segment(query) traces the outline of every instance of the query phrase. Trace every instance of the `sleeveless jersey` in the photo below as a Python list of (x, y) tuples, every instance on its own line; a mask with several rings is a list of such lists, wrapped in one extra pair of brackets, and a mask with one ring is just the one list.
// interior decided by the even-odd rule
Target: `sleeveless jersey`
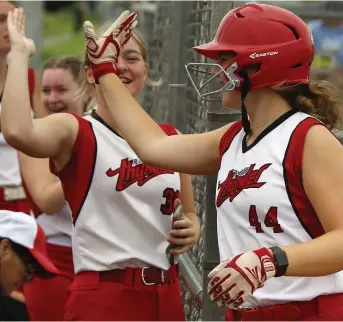
[[(179, 196), (180, 184), (180, 178), (178, 173), (153, 167), (142, 163), (126, 141), (112, 130), (97, 114), (82, 118), (75, 115), (79, 124), (79, 131), (73, 150), (71, 159), (61, 171), (55, 173), (62, 181), (66, 198), (72, 211), (73, 219), (72, 247), (75, 273), (82, 271), (102, 271), (128, 267), (137, 267), (154, 266), (164, 269), (168, 269), (170, 265), (166, 255), (167, 242), (168, 234), (172, 226), (173, 201)], [(168, 135), (178, 134), (174, 128), (169, 125), (160, 125)], [(54, 171), (54, 163), (50, 162), (52, 171)]]
[(72, 225), (72, 216), (70, 208), (68, 203), (66, 202), (63, 208), (58, 213), (51, 215), (47, 215), (43, 213), (37, 217), (37, 221), (42, 228), (45, 234), (46, 240), (47, 243), (57, 245), (71, 247)]
[[(2, 133), (0, 133), (0, 186), (10, 186), (14, 185), (16, 186), (20, 185), (22, 181), (19, 168), (18, 155), (16, 150), (7, 144)], [(28, 78), (30, 99), (32, 104), (32, 100), (35, 84), (35, 79), (34, 70), (31, 68), (29, 68), (28, 73)], [(0, 114), (1, 112), (1, 100), (2, 96), (1, 94), (0, 103)]]
[[(246, 146), (245, 135), (241, 121), (234, 123), (223, 136), (220, 143), (221, 165), (218, 175), (216, 197), (218, 242), (221, 262), (231, 258), (238, 254), (264, 247), (291, 245), (308, 241), (325, 233), (313, 208), (306, 195), (302, 185), (302, 161), (305, 136), (311, 126), (322, 123), (306, 114), (300, 112), (290, 111), (283, 115), (260, 134), (252, 145)], [(251, 307), (264, 306), (293, 301), (308, 301), (322, 294), (339, 293), (343, 292), (343, 271), (329, 276), (317, 277), (290, 277), (284, 276), (268, 280), (263, 287), (257, 290), (249, 300), (244, 303), (242, 307)]]

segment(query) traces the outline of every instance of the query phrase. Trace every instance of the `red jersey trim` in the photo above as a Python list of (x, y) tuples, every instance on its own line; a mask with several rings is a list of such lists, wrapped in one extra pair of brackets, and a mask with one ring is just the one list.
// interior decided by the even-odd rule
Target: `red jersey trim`
[(159, 125), (164, 132), (169, 136), (176, 135), (178, 135), (178, 133), (176, 129), (170, 124), (159, 124)]
[(324, 230), (315, 211), (312, 206), (304, 190), (302, 182), (302, 169), (303, 153), (306, 134), (313, 125), (319, 125), (326, 126), (322, 123), (310, 116), (299, 123), (292, 133), (286, 150), (283, 162), (285, 184), (288, 196), (293, 209), (301, 224), (311, 238), (315, 238), (324, 234)]
[(76, 118), (79, 124), (78, 134), (73, 147), (71, 158), (64, 168), (57, 172), (53, 162), (50, 158), (50, 166), (51, 172), (57, 175), (61, 180), (65, 196), (71, 209), (73, 217), (73, 224), (75, 224), (86, 198), (91, 185), (94, 173), (97, 153), (97, 143), (91, 122), (75, 114), (70, 113)]

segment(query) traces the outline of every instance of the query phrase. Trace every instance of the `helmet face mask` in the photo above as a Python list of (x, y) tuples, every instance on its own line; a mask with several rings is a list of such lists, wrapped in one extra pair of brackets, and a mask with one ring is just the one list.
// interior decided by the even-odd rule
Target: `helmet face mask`
[(208, 101), (222, 101), (222, 93), (232, 91), (236, 88), (240, 87), (241, 79), (234, 74), (238, 67), (237, 63), (235, 61), (225, 69), (218, 63), (190, 63), (185, 66), (188, 75), (191, 82), (197, 93), (203, 100)]
[[(234, 9), (227, 13), (221, 22), (214, 38), (211, 42), (193, 48), (197, 53), (214, 60), (218, 60), (221, 53), (229, 52), (235, 54), (235, 58), (231, 61), (229, 67), (222, 68), (219, 64), (186, 64), (186, 69), (197, 92), (203, 99), (207, 100), (215, 94), (220, 97), (220, 93), (236, 89), (242, 91), (244, 80), (241, 76), (241, 71), (255, 70), (250, 68), (258, 66), (257, 70), (248, 74), (250, 86), (248, 91), (254, 91), (262, 88), (276, 86), (282, 84), (309, 84), (310, 69), (314, 56), (314, 47), (312, 34), (305, 22), (288, 10), (276, 6), (263, 4), (247, 4)], [(207, 80), (203, 81), (204, 70), (211, 68), (217, 68), (219, 72), (213, 73), (207, 73)], [(228, 82), (223, 85), (223, 75)], [(213, 87), (216, 81), (220, 76), (220, 81)]]

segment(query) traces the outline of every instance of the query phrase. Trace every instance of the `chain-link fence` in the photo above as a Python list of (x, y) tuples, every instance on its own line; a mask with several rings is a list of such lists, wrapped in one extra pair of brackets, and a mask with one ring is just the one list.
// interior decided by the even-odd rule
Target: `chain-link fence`
[[(192, 47), (210, 41), (212, 37), (211, 30), (212, 1), (174, 2), (157, 2), (152, 31), (150, 37), (146, 32), (145, 37), (149, 37), (149, 63), (150, 77), (154, 80), (162, 79), (162, 86), (148, 87), (142, 100), (144, 107), (156, 121), (171, 123), (184, 133), (199, 133), (206, 132), (208, 127), (207, 118), (208, 106), (204, 101), (200, 100), (187, 78), (184, 66), (187, 62), (195, 62), (204, 61), (204, 58), (193, 51)], [(192, 248), (188, 253), (198, 272), (202, 275), (204, 258), (204, 225), (206, 206), (206, 176), (193, 176), (192, 181), (197, 213), (201, 222), (201, 234), (199, 243)], [(182, 280), (182, 286), (185, 312), (188, 320), (201, 320), (203, 315), (186, 284)]]
[[(206, 107), (199, 100), (195, 93), (190, 87), (186, 75), (184, 66), (187, 61), (195, 61), (200, 57), (196, 57), (190, 47), (210, 40), (211, 2), (200, 1), (196, 2), (171, 2), (167, 1), (157, 3), (151, 36), (146, 32), (144, 36), (149, 39), (149, 75), (152, 80), (162, 80), (162, 84), (158, 86), (151, 86), (146, 89), (142, 102), (144, 107), (156, 121), (171, 123), (184, 133), (198, 133), (206, 131)], [(203, 223), (205, 210), (205, 201), (206, 182), (204, 177), (195, 175), (192, 179), (197, 213)], [(188, 320), (202, 320), (201, 312), (186, 284), (182, 281), (182, 286), (185, 312)], [(203, 224), (202, 225), (200, 242), (188, 253), (200, 274), (202, 273), (203, 251)]]

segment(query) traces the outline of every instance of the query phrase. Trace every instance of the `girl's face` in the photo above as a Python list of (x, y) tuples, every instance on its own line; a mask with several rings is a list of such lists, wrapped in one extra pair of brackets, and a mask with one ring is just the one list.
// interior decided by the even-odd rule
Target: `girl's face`
[[(227, 91), (222, 93), (222, 103), (224, 107), (231, 108), (239, 110), (241, 109), (242, 100), (241, 99), (240, 92), (236, 90), (230, 90), (232, 91)], [(224, 69), (226, 69), (230, 62), (234, 57), (235, 56), (231, 53), (223, 53), (219, 55), (219, 58), (217, 62)], [(219, 80), (223, 85), (227, 83), (228, 79), (225, 77), (224, 73), (220, 73), (220, 80)]]
[(144, 87), (147, 76), (147, 65), (143, 58), (140, 47), (136, 41), (132, 37), (125, 46), (121, 52), (118, 58), (117, 68), (118, 68), (120, 74), (119, 75), (120, 78), (134, 98), (138, 97)]
[(50, 68), (45, 70), (42, 75), (42, 99), (44, 104), (46, 108), (50, 113), (69, 112), (75, 113), (82, 116), (84, 109), (85, 99), (81, 98), (76, 99), (75, 94), (79, 87), (72, 73), (69, 69), (57, 68)]
[(15, 7), (12, 3), (4, 1), (1, 1), (0, 4), (0, 54), (5, 55), (10, 51), (10, 44), (8, 31), (7, 24), (7, 18), (8, 12), (14, 9)]

